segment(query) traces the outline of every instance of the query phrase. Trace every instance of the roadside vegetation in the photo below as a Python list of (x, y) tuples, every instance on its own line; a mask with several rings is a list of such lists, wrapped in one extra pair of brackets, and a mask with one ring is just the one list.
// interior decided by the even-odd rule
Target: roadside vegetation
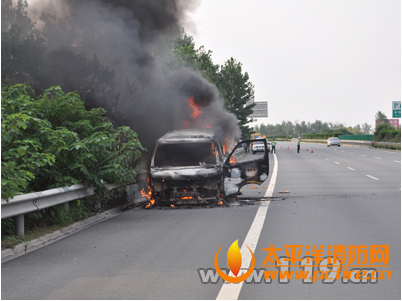
[[(87, 217), (100, 209), (99, 202), (103, 195), (111, 196), (101, 182), (124, 185), (135, 181), (136, 169), (141, 160), (141, 153), (145, 150), (141, 145), (135, 132), (127, 127), (115, 128), (110, 120), (104, 116), (105, 112), (102, 108), (86, 110), (83, 102), (75, 92), (64, 94), (58, 86), (47, 89), (43, 95), (36, 95), (30, 87), (21, 84), (9, 87), (2, 86), (2, 106), (1, 165), (2, 199), (8, 200), (16, 195), (83, 183), (96, 188), (97, 194), (96, 201), (72, 202), (69, 211), (65, 212), (61, 205), (25, 215), (25, 224), (28, 231), (36, 231), (47, 227), (62, 226)], [(12, 219), (4, 219), (2, 223), (2, 240), (13, 240), (14, 227)], [(118, 198), (116, 194), (111, 200)]]
[[(298, 137), (303, 135), (306, 139), (311, 139), (321, 137), (318, 135), (322, 133), (322, 137), (332, 137), (340, 135), (355, 135), (368, 134), (372, 133), (372, 126), (367, 123), (360, 125), (358, 124), (353, 127), (340, 123), (325, 122), (318, 120), (312, 123), (303, 121), (299, 122), (297, 119), (294, 123), (287, 121), (273, 125), (274, 124), (263, 124), (254, 127), (254, 131), (270, 137), (276, 137), (285, 135), (289, 135), (293, 137)], [(306, 138), (307, 136), (313, 138)]]
[(380, 111), (376, 113), (376, 121), (377, 125), (374, 132), (374, 138), (371, 146), (375, 148), (389, 149), (394, 150), (401, 150), (401, 129), (400, 127), (397, 129), (390, 125), (387, 118), (385, 114)]

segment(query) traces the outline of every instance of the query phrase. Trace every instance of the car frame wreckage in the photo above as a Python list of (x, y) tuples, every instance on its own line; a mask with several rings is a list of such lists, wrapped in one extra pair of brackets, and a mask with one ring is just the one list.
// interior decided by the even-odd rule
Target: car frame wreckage
[(228, 198), (235, 196), (239, 193), (240, 188), (247, 184), (261, 184), (268, 178), (269, 170), (268, 151), (260, 158), (238, 161), (244, 154), (244, 143), (262, 141), (267, 151), (267, 144), (266, 139), (259, 139), (243, 141), (235, 146), (228, 156), (224, 154), (224, 148), (212, 129), (187, 129), (168, 132), (157, 141), (150, 164), (149, 180), (150, 196), (155, 202), (157, 206), (221, 204)]

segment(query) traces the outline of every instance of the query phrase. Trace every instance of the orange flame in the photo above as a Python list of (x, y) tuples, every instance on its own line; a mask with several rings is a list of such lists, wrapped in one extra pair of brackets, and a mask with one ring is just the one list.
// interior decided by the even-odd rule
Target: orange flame
[[(152, 192), (150, 188), (150, 186), (148, 186), (148, 193), (145, 192), (145, 188), (141, 190), (140, 194), (150, 200), (148, 204), (144, 207), (146, 208), (150, 208), (155, 202), (155, 201), (152, 197)], [(149, 179), (148, 180), (149, 182)]]
[(215, 158), (216, 160), (216, 156), (215, 147), (214, 145), (211, 141), (211, 150), (212, 154), (211, 154), (210, 158), (214, 160)]
[(193, 119), (195, 119), (200, 116), (200, 114), (203, 112), (199, 109), (198, 105), (196, 105), (194, 101), (194, 97), (192, 95), (188, 100), (188, 105), (192, 108), (193, 112), (191, 115)]
[(173, 204), (171, 204), (170, 207), (172, 207), (172, 208), (176, 206)]
[(231, 246), (228, 251), (227, 256), (227, 260), (228, 266), (234, 275), (237, 276), (240, 270), (242, 262), (242, 258), (240, 250), (238, 244), (238, 240), (236, 240)]
[(230, 159), (230, 163), (237, 163), (238, 162), (237, 159), (233, 156), (231, 156)]
[(219, 205), (223, 205), (223, 203), (224, 202), (220, 201), (216, 204)]
[(205, 120), (201, 116), (203, 112), (195, 102), (193, 96), (191, 96), (187, 101), (188, 106), (192, 111), (193, 112), (189, 115), (192, 117), (192, 121), (190, 120), (182, 120), (183, 126), (186, 129), (191, 127), (200, 128), (212, 128), (212, 126), (207, 124), (205, 124)]

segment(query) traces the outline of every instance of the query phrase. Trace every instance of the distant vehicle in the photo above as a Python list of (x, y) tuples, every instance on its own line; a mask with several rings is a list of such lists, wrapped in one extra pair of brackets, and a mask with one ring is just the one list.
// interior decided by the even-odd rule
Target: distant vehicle
[(263, 137), (260, 133), (255, 133), (251, 135), (252, 139), (252, 140), (264, 138)]
[(252, 143), (252, 151), (254, 155), (257, 152), (263, 152), (265, 151), (265, 147), (264, 142), (260, 141), (257, 141)]
[(333, 146), (337, 145), (339, 148), (341, 145), (341, 143), (338, 137), (330, 137), (327, 141), (327, 147), (330, 147), (331, 145)]

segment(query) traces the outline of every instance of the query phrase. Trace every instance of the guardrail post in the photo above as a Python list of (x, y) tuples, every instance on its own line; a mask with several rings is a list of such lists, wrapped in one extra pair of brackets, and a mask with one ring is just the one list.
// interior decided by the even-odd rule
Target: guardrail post
[(18, 237), (22, 238), (24, 235), (24, 214), (20, 214), (22, 215), (18, 215), (14, 217), (13, 216), (15, 228), (15, 235)]
[(64, 209), (65, 213), (68, 213), (69, 211), (69, 202), (67, 202), (63, 204)]

